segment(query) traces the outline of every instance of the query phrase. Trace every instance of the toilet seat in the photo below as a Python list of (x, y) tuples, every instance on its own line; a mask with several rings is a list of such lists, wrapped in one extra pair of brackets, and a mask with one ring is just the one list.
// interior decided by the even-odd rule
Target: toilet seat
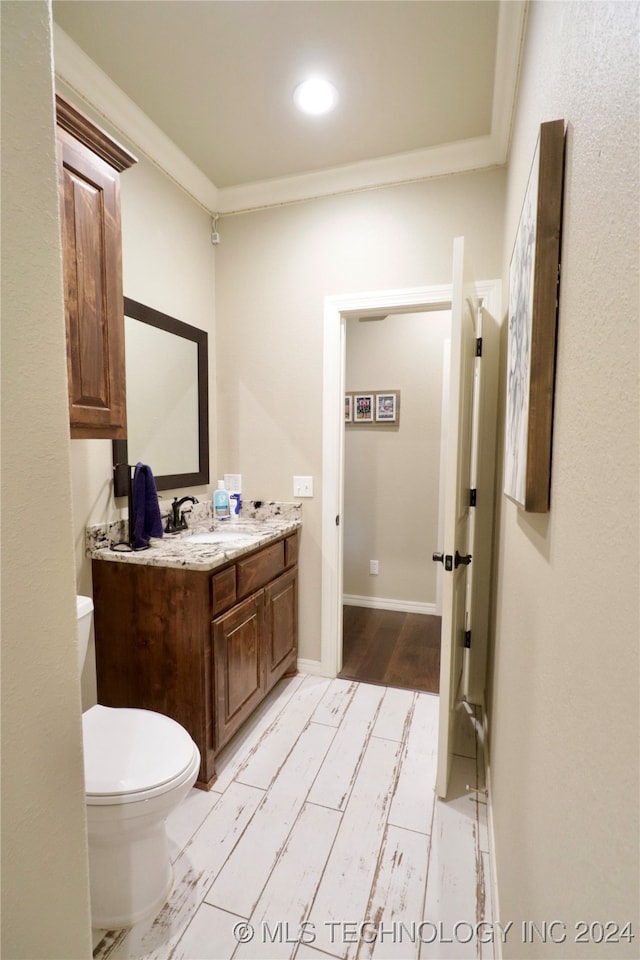
[(144, 801), (174, 789), (190, 778), (199, 765), (200, 757), (196, 746), (186, 730), (179, 723), (164, 715), (146, 710), (130, 708), (114, 708), (97, 705), (83, 713), (83, 732), (86, 802), (90, 805), (110, 805)]

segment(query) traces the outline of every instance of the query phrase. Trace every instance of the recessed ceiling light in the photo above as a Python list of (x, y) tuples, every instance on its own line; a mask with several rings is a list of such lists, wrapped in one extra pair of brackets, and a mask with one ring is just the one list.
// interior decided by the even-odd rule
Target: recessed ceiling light
[(337, 102), (338, 96), (336, 88), (326, 80), (318, 78), (313, 78), (303, 82), (296, 87), (293, 95), (296, 106), (303, 112), (313, 115), (320, 115), (328, 112), (333, 109)]

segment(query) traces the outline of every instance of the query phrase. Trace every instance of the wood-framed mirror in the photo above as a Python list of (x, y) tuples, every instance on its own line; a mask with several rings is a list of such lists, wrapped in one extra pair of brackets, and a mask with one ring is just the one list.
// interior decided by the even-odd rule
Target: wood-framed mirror
[(207, 332), (126, 297), (124, 301), (127, 412), (127, 440), (113, 440), (114, 497), (127, 496), (129, 471), (121, 467), (139, 461), (148, 465), (153, 472), (157, 489), (164, 490), (209, 483), (208, 377), (208, 337)]

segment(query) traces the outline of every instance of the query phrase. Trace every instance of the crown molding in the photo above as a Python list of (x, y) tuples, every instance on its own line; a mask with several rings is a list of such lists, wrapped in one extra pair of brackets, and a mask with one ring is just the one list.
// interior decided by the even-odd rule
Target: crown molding
[(499, 11), (493, 96), (491, 135), (495, 142), (497, 150), (502, 157), (502, 163), (506, 163), (509, 153), (518, 87), (520, 65), (525, 34), (529, 0), (502, 0)]
[(509, 150), (528, 0), (500, 0), (490, 135), (434, 147), (291, 176), (221, 188), (217, 187), (82, 50), (58, 25), (54, 23), (54, 51), (56, 76), (87, 103), (208, 211), (228, 215), (345, 193), (482, 169), (506, 163)]
[(504, 162), (491, 135), (386, 157), (377, 158), (347, 165), (319, 170), (295, 176), (227, 187), (219, 189), (219, 212), (223, 214), (242, 213), (268, 206), (281, 205), (338, 194), (403, 183), (493, 166)]
[(98, 66), (58, 25), (54, 23), (54, 61), (56, 78), (61, 81), (80, 98), (96, 110), (101, 116), (133, 145), (157, 165), (199, 203), (209, 211), (216, 211), (218, 203), (218, 189), (203, 173)]

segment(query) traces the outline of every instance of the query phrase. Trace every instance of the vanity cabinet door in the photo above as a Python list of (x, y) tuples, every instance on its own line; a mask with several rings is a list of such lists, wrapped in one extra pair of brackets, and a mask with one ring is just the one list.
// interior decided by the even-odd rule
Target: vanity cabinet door
[(297, 598), (297, 568), (293, 568), (265, 588), (265, 639), (266, 683), (269, 690), (285, 673), (295, 673), (297, 668), (297, 629), (298, 621)]
[(238, 604), (228, 613), (214, 620), (212, 625), (214, 661), (214, 711), (216, 718), (215, 747), (216, 751), (231, 737), (262, 699), (265, 691), (263, 647), (264, 625), (264, 593), (261, 591)]
[(71, 438), (126, 438), (125, 359), (119, 173), (135, 162), (134, 158), (74, 108), (57, 97), (59, 187), (62, 240)]

